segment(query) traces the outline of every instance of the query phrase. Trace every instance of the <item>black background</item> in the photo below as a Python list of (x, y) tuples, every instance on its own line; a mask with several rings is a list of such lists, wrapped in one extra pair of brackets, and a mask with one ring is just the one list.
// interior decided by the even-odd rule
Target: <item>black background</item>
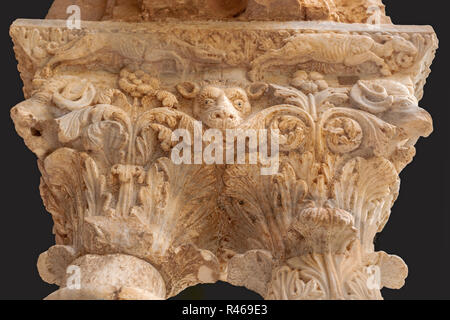
[[(440, 47), (425, 89), (425, 97), (419, 104), (432, 114), (435, 124), (435, 131), (429, 138), (418, 141), (416, 159), (401, 174), (402, 182), (400, 196), (393, 208), (390, 220), (384, 231), (376, 238), (376, 249), (401, 256), (409, 266), (409, 276), (402, 290), (383, 290), (384, 299), (448, 299), (450, 284), (450, 208), (446, 200), (450, 197), (449, 178), (449, 130), (450, 125), (449, 110), (450, 79), (448, 64), (450, 38), (447, 34), (449, 15), (445, 1), (439, 0), (420, 1), (404, 0), (384, 0), (388, 14), (395, 24), (428, 24), (434, 27), (440, 40)], [(38, 275), (36, 264), (38, 256), (54, 244), (51, 216), (45, 210), (39, 195), (39, 174), (36, 163), (36, 158), (25, 146), (15, 132), (9, 113), (10, 108), (23, 100), (22, 86), (9, 35), (9, 26), (17, 18), (44, 18), (51, 4), (52, 0), (16, 0), (1, 2), (1, 37), (2, 51), (1, 87), (0, 91), (2, 104), (0, 112), (1, 129), (1, 167), (0, 256), (0, 299), (41, 299), (58, 288), (43, 282)], [(181, 294), (178, 298), (203, 299), (252, 299), (258, 296), (242, 288), (236, 288), (223, 283), (192, 288)]]

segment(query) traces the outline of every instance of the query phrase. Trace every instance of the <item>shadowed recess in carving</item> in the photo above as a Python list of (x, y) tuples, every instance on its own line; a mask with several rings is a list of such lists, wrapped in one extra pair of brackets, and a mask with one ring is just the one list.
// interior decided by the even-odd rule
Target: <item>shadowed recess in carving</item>
[(214, 284), (203, 284), (192, 287), (186, 289), (176, 296), (168, 300), (237, 300), (235, 299), (244, 300), (262, 300), (262, 297), (256, 293), (249, 290), (243, 287), (239, 287), (231, 285), (227, 283), (220, 281)]

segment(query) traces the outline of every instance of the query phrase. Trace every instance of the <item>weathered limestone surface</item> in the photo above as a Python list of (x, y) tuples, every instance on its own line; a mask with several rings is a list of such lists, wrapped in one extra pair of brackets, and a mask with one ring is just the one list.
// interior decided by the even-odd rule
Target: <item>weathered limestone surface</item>
[(348, 23), (373, 23), (372, 19), (375, 13), (379, 13), (379, 23), (390, 23), (390, 18), (385, 16), (384, 6), (380, 0), (89, 0), (56, 0), (50, 9), (47, 19), (67, 19), (66, 9), (69, 5), (76, 4), (82, 9), (82, 20), (92, 21), (109, 20), (130, 22), (168, 20), (238, 20), (242, 21), (257, 20), (266, 20), (289, 21), (324, 20)]
[[(381, 299), (380, 288), (401, 288), (409, 271), (401, 258), (374, 250), (373, 237), (385, 227), (400, 188), (399, 173), (413, 160), (417, 140), (433, 132), (431, 116), (418, 106), (438, 43), (432, 27), (358, 24), (341, 22), (367, 22), (367, 5), (383, 6), (380, 1), (294, 1), (286, 0), (212, 1), (143, 1), (78, 1), (85, 15), (81, 30), (69, 30), (63, 20), (18, 20), (10, 27), (26, 99), (10, 111), (18, 132), (36, 156), (42, 176), (40, 190), (45, 206), (53, 216), (56, 245), (40, 256), (37, 267), (44, 280), (62, 287), (47, 299), (166, 299), (195, 284), (221, 280), (256, 291), (267, 299)], [(170, 138), (179, 128), (193, 134), (213, 128), (218, 131), (247, 129), (280, 131), (279, 171), (273, 175), (261, 175), (262, 161), (255, 164), (176, 164), (170, 156), (177, 143)], [(51, 8), (48, 18), (64, 18), (67, 1), (60, 0)], [(177, 15), (190, 21), (172, 21)]]

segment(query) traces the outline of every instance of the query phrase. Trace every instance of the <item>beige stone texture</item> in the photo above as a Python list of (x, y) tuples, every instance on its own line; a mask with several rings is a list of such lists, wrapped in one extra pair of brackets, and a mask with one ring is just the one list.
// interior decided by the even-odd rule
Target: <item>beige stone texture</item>
[(65, 19), (67, 15), (66, 10), (68, 6), (73, 4), (78, 5), (81, 9), (83, 20), (92, 21), (106, 20), (136, 22), (146, 21), (177, 20), (234, 20), (247, 21), (251, 20), (280, 21), (311, 21), (318, 20), (351, 23), (373, 23), (374, 14), (379, 14), (379, 23), (390, 23), (390, 19), (385, 14), (384, 6), (381, 0), (88, 0), (55, 0), (48, 14), (46, 19)]
[[(391, 24), (380, 1), (347, 0), (301, 1), (281, 0), (217, 1), (213, 0), (175, 1), (78, 1), (84, 20), (80, 29), (68, 29), (64, 20), (67, 1), (56, 1), (46, 20), (16, 20), (10, 31), (24, 87), (25, 100), (10, 110), (17, 132), (36, 156), (42, 176), (40, 190), (45, 206), (54, 219), (55, 245), (39, 257), (38, 268), (43, 280), (61, 287), (47, 299), (168, 299), (190, 286), (221, 280), (251, 289), (267, 299), (287, 300), (320, 299), (382, 299), (381, 288), (402, 288), (409, 271), (401, 258), (374, 249), (373, 240), (386, 224), (399, 191), (399, 173), (413, 160), (417, 139), (429, 136), (433, 129), (431, 116), (419, 105), (438, 43), (434, 30), (428, 26), (399, 26)], [(171, 158), (179, 143), (172, 138), (180, 128), (191, 134), (232, 130), (238, 137), (244, 128), (279, 134), (278, 170), (271, 175), (262, 175), (266, 163), (216, 163), (178, 164)], [(371, 5), (381, 9), (381, 20), (368, 21)], [(253, 155), (248, 147), (245, 161)], [(204, 149), (209, 146), (205, 140), (200, 146)]]

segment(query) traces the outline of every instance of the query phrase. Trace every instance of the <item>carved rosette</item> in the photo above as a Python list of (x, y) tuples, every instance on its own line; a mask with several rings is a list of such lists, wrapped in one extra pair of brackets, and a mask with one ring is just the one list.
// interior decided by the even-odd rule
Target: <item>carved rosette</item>
[[(386, 224), (399, 190), (399, 172), (413, 159), (415, 142), (432, 131), (431, 116), (418, 105), (437, 43), (434, 33), (429, 28), (386, 26), (376, 33), (368, 27), (334, 24), (323, 27), (316, 23), (280, 26), (271, 23), (237, 24), (231, 31), (226, 22), (188, 26), (149, 24), (137, 31), (127, 24), (86, 23), (84, 29), (69, 31), (52, 20), (43, 25), (30, 21), (17, 21), (11, 29), (27, 99), (13, 108), (11, 114), (18, 132), (36, 155), (42, 176), (40, 191), (46, 208), (54, 216), (56, 245), (40, 256), (38, 266), (42, 279), (62, 287), (48, 299), (166, 299), (195, 284), (222, 280), (254, 290), (267, 299), (381, 299), (380, 288), (401, 288), (407, 275), (407, 268), (401, 258), (374, 251), (373, 240)], [(272, 175), (261, 175), (263, 163), (251, 164), (176, 164), (170, 156), (177, 143), (171, 137), (179, 128), (192, 134), (210, 129), (246, 129), (278, 131), (280, 152), (277, 172)], [(74, 265), (81, 273), (80, 287), (74, 291), (68, 284)]]

